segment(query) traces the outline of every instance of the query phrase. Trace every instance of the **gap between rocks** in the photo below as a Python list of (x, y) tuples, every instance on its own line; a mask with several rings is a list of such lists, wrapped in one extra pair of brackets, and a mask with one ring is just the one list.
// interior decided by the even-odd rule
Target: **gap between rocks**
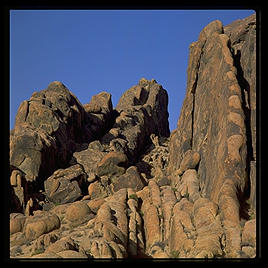
[(245, 116), (246, 138), (247, 151), (246, 160), (246, 182), (245, 191), (242, 193), (238, 193), (238, 198), (241, 205), (241, 209), (240, 213), (243, 218), (250, 219), (246, 212), (249, 206), (246, 202), (250, 197), (251, 188), (250, 173), (251, 165), (250, 167), (250, 162), (254, 160), (253, 151), (252, 141), (251, 128), (251, 122), (250, 95), (250, 86), (247, 80), (245, 79), (243, 69), (242, 69), (240, 60), (241, 58), (241, 51), (237, 49), (236, 54), (231, 47), (230, 50), (234, 60), (234, 65), (237, 69), (237, 73), (236, 77), (239, 85), (241, 89), (242, 103), (242, 108)]

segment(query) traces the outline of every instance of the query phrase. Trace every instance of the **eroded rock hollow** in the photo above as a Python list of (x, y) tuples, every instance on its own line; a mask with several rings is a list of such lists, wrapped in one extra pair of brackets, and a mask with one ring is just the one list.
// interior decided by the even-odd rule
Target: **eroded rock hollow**
[(88, 104), (83, 105), (63, 83), (56, 81), (49, 84), (47, 89), (33, 93), (30, 99), (21, 103), (16, 118), (15, 126), (10, 135), (10, 258), (76, 258), (80, 259), (109, 258), (252, 258), (256, 255), (256, 19), (253, 15), (225, 26), (218, 20), (212, 22), (202, 30), (197, 41), (190, 45), (187, 86), (184, 102), (180, 113), (177, 128), (170, 134), (168, 119), (168, 92), (155, 80), (142, 79), (122, 95), (114, 109), (109, 92), (102, 92), (94, 96)]

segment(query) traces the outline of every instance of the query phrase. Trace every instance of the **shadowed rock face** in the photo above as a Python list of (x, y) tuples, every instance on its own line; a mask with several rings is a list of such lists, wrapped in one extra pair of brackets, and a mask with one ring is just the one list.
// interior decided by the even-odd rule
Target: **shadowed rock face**
[(168, 92), (154, 80), (142, 79), (122, 95), (114, 110), (110, 93), (102, 92), (92, 97), (88, 104), (81, 105), (75, 96), (60, 82), (52, 82), (47, 89), (34, 93), (29, 101), (24, 101), (19, 108), (14, 129), (11, 133), (10, 148), (11, 169), (10, 188), (12, 203), (10, 218), (10, 257), (15, 258), (182, 258), (251, 258), (256, 256), (256, 100), (256, 25), (255, 15), (236, 21), (224, 27), (220, 21), (213, 21), (202, 30), (197, 41), (190, 45), (186, 95), (176, 129), (170, 135), (167, 110)]
[[(166, 90), (153, 79), (150, 81), (142, 78), (137, 86), (132, 87), (123, 94), (119, 101), (118, 105), (116, 106), (116, 110), (120, 113), (125, 110), (133, 109), (137, 108), (139, 109), (143, 108), (146, 109), (150, 117), (152, 117), (152, 121), (151, 128), (148, 132), (154, 133), (159, 136), (163, 136), (168, 137), (170, 133), (169, 129), (167, 108), (168, 104), (168, 95)], [(146, 122), (145, 128), (147, 128), (151, 125)]]

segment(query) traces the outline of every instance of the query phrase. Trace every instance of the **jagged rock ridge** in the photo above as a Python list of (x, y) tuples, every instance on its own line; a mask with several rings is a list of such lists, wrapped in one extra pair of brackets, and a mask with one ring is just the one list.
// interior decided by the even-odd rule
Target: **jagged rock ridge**
[(89, 104), (82, 105), (72, 93), (60, 82), (52, 82), (47, 89), (34, 93), (29, 101), (24, 101), (19, 108), (14, 129), (11, 133), (10, 146), (11, 175), (10, 180), (11, 205), (10, 224), (10, 254), (12, 258), (172, 258), (247, 258), (256, 256), (256, 117), (256, 25), (255, 14), (224, 27), (220, 21), (213, 21), (203, 29), (197, 41), (190, 45), (190, 52), (186, 95), (176, 130), (170, 136), (167, 111), (168, 99), (167, 91), (154, 80), (141, 79), (138, 84), (125, 92), (114, 110), (109, 92), (102, 92), (92, 98)]

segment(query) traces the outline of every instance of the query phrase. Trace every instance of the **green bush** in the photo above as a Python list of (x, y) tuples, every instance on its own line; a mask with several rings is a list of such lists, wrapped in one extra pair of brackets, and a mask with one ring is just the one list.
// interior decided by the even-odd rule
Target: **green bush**
[(137, 201), (138, 203), (138, 196), (135, 194), (131, 194), (129, 197), (129, 199), (133, 199)]
[(179, 251), (175, 250), (174, 250), (170, 252), (170, 258), (179, 258)]

